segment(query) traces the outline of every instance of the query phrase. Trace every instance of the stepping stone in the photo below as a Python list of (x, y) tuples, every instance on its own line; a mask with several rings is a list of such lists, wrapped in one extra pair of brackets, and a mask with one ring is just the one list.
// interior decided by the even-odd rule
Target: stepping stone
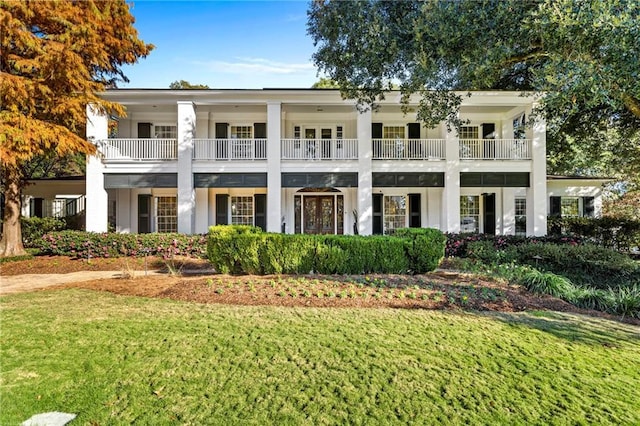
[(29, 419), (25, 421), (20, 425), (24, 426), (64, 426), (75, 418), (77, 414), (73, 414), (58, 412), (48, 412), (34, 415)]

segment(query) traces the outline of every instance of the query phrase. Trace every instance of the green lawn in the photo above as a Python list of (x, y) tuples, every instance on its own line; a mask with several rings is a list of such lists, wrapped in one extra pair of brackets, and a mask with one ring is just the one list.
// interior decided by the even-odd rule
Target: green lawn
[(73, 424), (334, 424), (338, 423), (399, 424), (640, 424), (640, 328), (619, 323), (585, 317), (543, 312), (512, 314), (379, 309), (316, 309), (203, 305), (120, 296), (83, 290), (63, 290), (1, 297), (1, 425), (15, 425), (37, 413), (55, 410), (79, 414)]

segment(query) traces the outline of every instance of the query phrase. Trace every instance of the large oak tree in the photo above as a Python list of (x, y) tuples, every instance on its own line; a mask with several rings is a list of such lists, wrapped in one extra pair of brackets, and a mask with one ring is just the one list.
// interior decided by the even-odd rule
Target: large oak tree
[[(317, 48), (313, 58), (320, 71), (339, 84), (346, 97), (358, 99), (363, 105), (375, 104), (394, 83), (398, 83), (404, 95), (419, 93), (421, 100), (417, 117), (430, 126), (444, 120), (457, 125), (455, 114), (462, 98), (449, 90), (477, 90), (498, 89), (544, 92), (541, 112), (548, 122), (550, 170), (556, 172), (606, 173), (628, 165), (625, 174), (632, 181), (640, 163), (640, 3), (632, 0), (506, 0), (346, 1), (318, 0), (311, 3), (308, 12), (308, 30)], [(623, 156), (624, 164), (615, 160)]]
[(24, 254), (20, 224), (21, 190), (35, 161), (77, 154), (93, 154), (96, 148), (84, 138), (87, 105), (92, 104), (104, 113), (125, 114), (123, 108), (118, 104), (105, 101), (98, 96), (98, 92), (127, 80), (121, 69), (122, 65), (134, 63), (141, 57), (145, 57), (154, 47), (139, 40), (129, 8), (124, 0), (96, 1), (92, 0), (76, 1), (63, 0), (47, 1), (28, 1), (0, 0), (0, 90), (1, 100), (0, 123), (0, 153), (5, 199), (2, 239), (0, 243), (0, 257)]

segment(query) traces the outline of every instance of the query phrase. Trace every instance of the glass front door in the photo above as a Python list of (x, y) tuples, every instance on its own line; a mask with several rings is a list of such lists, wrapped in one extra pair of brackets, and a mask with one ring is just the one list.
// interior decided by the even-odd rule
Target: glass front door
[(334, 196), (306, 196), (303, 198), (304, 210), (304, 233), (309, 234), (334, 234), (335, 231), (334, 220), (335, 215)]

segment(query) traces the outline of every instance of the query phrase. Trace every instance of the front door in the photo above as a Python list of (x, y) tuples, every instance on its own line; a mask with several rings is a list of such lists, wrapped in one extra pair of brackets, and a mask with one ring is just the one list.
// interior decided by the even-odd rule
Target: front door
[(332, 234), (335, 232), (334, 219), (335, 206), (334, 205), (335, 196), (303, 196), (304, 212), (304, 233), (309, 234)]

